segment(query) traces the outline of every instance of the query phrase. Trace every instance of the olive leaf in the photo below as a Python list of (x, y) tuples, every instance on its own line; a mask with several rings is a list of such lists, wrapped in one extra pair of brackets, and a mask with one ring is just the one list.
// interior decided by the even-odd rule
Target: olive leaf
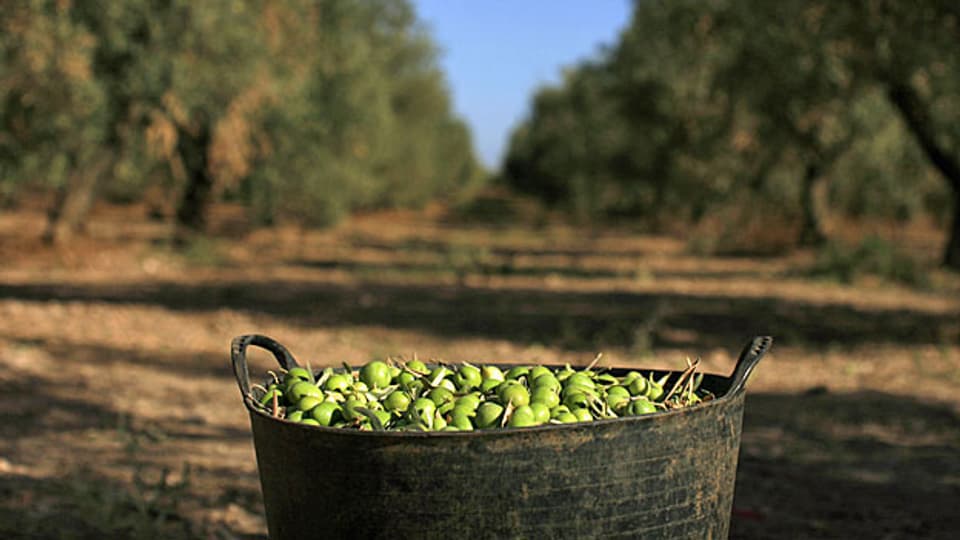
[(367, 394), (374, 396), (378, 401), (390, 395), (393, 391), (397, 390), (401, 386), (398, 384), (394, 384), (385, 387), (381, 389), (376, 389), (372, 390)]
[(337, 391), (324, 391), (325, 401), (332, 399), (335, 402), (344, 402), (347, 398), (341, 393)]
[(314, 373), (311, 366), (309, 359), (307, 359), (306, 364), (306, 370), (309, 375), (312, 383), (315, 380)]
[(328, 366), (322, 371), (321, 375), (317, 379), (316, 386), (321, 389), (328, 379), (334, 374), (334, 370)]
[(365, 407), (357, 407), (353, 409), (362, 414), (368, 418), (371, 422), (374, 431), (384, 431), (385, 429), (379, 417), (371, 410)]

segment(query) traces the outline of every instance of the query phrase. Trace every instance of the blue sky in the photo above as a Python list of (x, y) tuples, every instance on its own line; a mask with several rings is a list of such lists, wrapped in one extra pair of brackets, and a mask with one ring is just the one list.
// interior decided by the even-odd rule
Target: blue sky
[(629, 19), (631, 1), (627, 0), (414, 0), (418, 14), (443, 52), (440, 59), (452, 92), (455, 109), (470, 125), (479, 157), (488, 167), (497, 167), (512, 129), (527, 112), (531, 96), (540, 85), (559, 82), (563, 67), (595, 54), (602, 44), (612, 44)]

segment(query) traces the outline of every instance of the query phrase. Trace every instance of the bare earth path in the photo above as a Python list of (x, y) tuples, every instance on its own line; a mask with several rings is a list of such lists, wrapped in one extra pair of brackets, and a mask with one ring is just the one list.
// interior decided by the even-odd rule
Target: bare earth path
[[(284, 229), (251, 233), (238, 240), (208, 242), (180, 255), (163, 246), (164, 227), (141, 219), (137, 209), (107, 208), (98, 213), (87, 238), (57, 249), (37, 247), (43, 215), (26, 211), (0, 215), (0, 530), (5, 538), (266, 538), (249, 425), (227, 365), (227, 346), (234, 335), (255, 332), (274, 336), (314, 365), (364, 362), (376, 356), (413, 353), (455, 361), (535, 361), (586, 364), (601, 350), (610, 364), (676, 367), (684, 356), (702, 356), (708, 371), (728, 373), (733, 353), (751, 334), (770, 333), (779, 340), (750, 383), (731, 537), (740, 538), (954, 538), (960, 522), (955, 510), (960, 490), (960, 286), (955, 276), (937, 276), (929, 290), (870, 283), (846, 286), (803, 278), (809, 255), (774, 258), (702, 258), (687, 254), (681, 241), (617, 231), (578, 231), (560, 226), (537, 231), (458, 226), (417, 215), (382, 215), (356, 219), (334, 231), (305, 233)], [(258, 369), (271, 367), (268, 357), (256, 356)]]

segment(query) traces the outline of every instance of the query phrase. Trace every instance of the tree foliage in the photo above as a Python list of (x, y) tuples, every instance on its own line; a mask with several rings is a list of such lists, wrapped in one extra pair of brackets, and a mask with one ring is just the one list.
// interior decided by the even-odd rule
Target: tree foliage
[(80, 191), (91, 201), (98, 191), (136, 201), (150, 188), (158, 188), (176, 201), (171, 209), (183, 231), (203, 230), (209, 203), (225, 194), (242, 198), (261, 221), (291, 220), (325, 225), (358, 208), (419, 205), (434, 197), (453, 197), (483, 180), (466, 126), (453, 114), (434, 46), (406, 0), (282, 0), (277, 2), (260, 0), (135, 0), (108, 3), (30, 0), (0, 10), (0, 123), (0, 192), (10, 199), (22, 185), (64, 188), (56, 206), (67, 207)]
[[(694, 223), (709, 214), (734, 208), (747, 213), (759, 203), (797, 221), (800, 243), (823, 241), (822, 219), (814, 192), (824, 184), (832, 211), (906, 219), (929, 210), (944, 211), (944, 205), (928, 205), (953, 193), (953, 219), (944, 259), (949, 266), (960, 267), (960, 103), (958, 97), (960, 3), (942, 0), (907, 3), (891, 0), (825, 1), (646, 0), (635, 2), (632, 19), (615, 44), (570, 71), (560, 86), (543, 88), (533, 99), (530, 115), (514, 132), (504, 165), (504, 178), (509, 184), (583, 216), (630, 215), (656, 225), (678, 221)], [(591, 89), (590, 100), (583, 99), (585, 89)]]

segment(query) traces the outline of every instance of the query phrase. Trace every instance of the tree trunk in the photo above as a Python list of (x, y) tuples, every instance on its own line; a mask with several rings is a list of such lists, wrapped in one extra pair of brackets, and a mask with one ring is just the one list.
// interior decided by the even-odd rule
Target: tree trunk
[(812, 163), (807, 165), (803, 180), (802, 206), (803, 218), (800, 236), (798, 241), (801, 246), (819, 246), (825, 243), (827, 238), (822, 228), (822, 221), (817, 206), (816, 189), (821, 178), (821, 170), (819, 164)]
[(953, 189), (953, 210), (952, 221), (948, 235), (948, 241), (944, 256), (944, 265), (955, 270), (960, 270), (960, 189)]
[(48, 244), (55, 244), (68, 241), (75, 234), (83, 230), (88, 215), (97, 197), (101, 178), (103, 174), (109, 167), (111, 160), (108, 155), (99, 155), (86, 167), (74, 171), (69, 174), (66, 184), (59, 188), (53, 205), (49, 210), (47, 223), (43, 236), (43, 241)]
[(891, 102), (901, 115), (907, 126), (930, 161), (942, 175), (952, 190), (953, 200), (953, 218), (948, 233), (948, 239), (943, 258), (943, 264), (951, 269), (960, 270), (960, 161), (946, 149), (938, 143), (929, 113), (912, 87), (907, 84), (894, 81), (889, 84), (888, 95)]
[(176, 242), (183, 242), (190, 236), (204, 231), (214, 182), (208, 168), (208, 154), (211, 141), (210, 129), (207, 122), (202, 122), (196, 133), (191, 133), (182, 128), (178, 129), (177, 149), (186, 174), (186, 182), (176, 214), (177, 233), (175, 238)]

